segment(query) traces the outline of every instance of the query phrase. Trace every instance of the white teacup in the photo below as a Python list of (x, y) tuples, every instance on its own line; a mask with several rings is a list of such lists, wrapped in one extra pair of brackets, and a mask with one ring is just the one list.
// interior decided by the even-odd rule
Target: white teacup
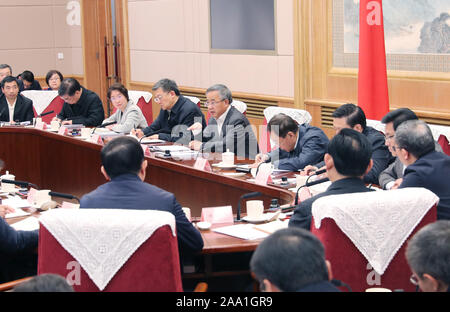
[[(15, 185), (13, 184), (1, 182), (1, 187), (2, 191), (7, 192), (14, 192), (15, 190)], [(6, 171), (6, 174), (1, 176), (1, 179), (10, 180), (15, 180), (15, 176), (11, 174), (9, 174), (9, 171)]]
[(226, 165), (230, 165), (233, 166), (234, 164), (234, 153), (228, 151), (224, 153), (222, 153), (222, 164)]
[(59, 131), (60, 125), (59, 121), (55, 120), (51, 121), (51, 130), (54, 131)]
[(247, 201), (246, 206), (247, 218), (251, 220), (257, 219), (261, 217), (263, 214), (264, 209), (264, 205), (262, 200), (249, 200), (251, 201)]
[(81, 128), (81, 137), (85, 138), (89, 138), (91, 134), (92, 130), (89, 128)]
[(191, 218), (191, 212), (190, 208), (184, 207), (182, 209), (185, 214), (187, 219), (191, 222), (192, 221)]

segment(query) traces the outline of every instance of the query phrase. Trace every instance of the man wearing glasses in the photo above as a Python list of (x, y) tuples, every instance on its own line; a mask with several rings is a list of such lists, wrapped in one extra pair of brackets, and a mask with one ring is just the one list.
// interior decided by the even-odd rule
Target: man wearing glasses
[(418, 120), (410, 120), (401, 124), (396, 131), (392, 148), (395, 152), (397, 156), (406, 168), (404, 172), (403, 180), (399, 188), (414, 187), (423, 187), (435, 193), (440, 199), (437, 209), (437, 219), (450, 219), (450, 188), (448, 183), (450, 174), (450, 156), (435, 151), (435, 142), (431, 131), (429, 127), (425, 122)]
[(58, 92), (59, 95), (64, 101), (63, 107), (61, 111), (53, 120), (57, 120), (63, 125), (78, 124), (82, 124), (86, 127), (95, 127), (101, 125), (104, 119), (104, 111), (101, 99), (97, 94), (81, 86), (77, 80), (73, 78), (65, 78), (62, 82)]
[[(396, 129), (404, 122), (410, 120), (417, 120), (418, 118), (414, 112), (407, 108), (401, 108), (391, 112), (384, 116), (381, 122), (385, 124), (385, 135), (386, 139), (385, 143), (392, 155), (392, 156), (396, 157), (397, 156), (395, 152), (392, 147), (394, 142), (393, 138), (394, 138)], [(382, 171), (379, 177), (379, 183), (382, 188), (387, 190), (396, 189), (399, 187), (403, 180), (403, 175), (405, 167), (397, 157), (396, 159), (389, 167)], [(441, 147), (436, 141), (435, 146), (436, 151), (443, 152)]]
[(446, 220), (441, 220), (426, 226), (416, 233), (413, 238), (409, 241), (406, 251), (406, 257), (409, 265), (413, 273), (410, 280), (413, 284), (417, 286), (424, 292), (450, 292), (450, 221)]
[(186, 145), (193, 139), (193, 133), (187, 129), (196, 122), (201, 123), (204, 129), (206, 126), (206, 121), (203, 114), (198, 106), (188, 99), (181, 95), (176, 83), (172, 80), (168, 79), (162, 79), (155, 84), (152, 89), (153, 93), (153, 101), (161, 106), (160, 112), (156, 120), (149, 126), (142, 130), (132, 130), (131, 134), (135, 135), (139, 138), (146, 136), (152, 139), (158, 139), (173, 142), (180, 142), (181, 138)]
[(205, 103), (211, 116), (206, 129), (199, 123), (194, 124), (189, 130), (200, 130), (204, 129), (202, 141), (193, 140), (189, 143), (189, 147), (194, 150), (201, 151), (221, 153), (229, 151), (234, 153), (238, 157), (254, 159), (259, 150), (256, 137), (247, 118), (234, 107), (230, 104), (233, 102), (231, 91), (224, 85), (220, 84), (216, 84), (207, 89), (206, 94), (207, 101)]

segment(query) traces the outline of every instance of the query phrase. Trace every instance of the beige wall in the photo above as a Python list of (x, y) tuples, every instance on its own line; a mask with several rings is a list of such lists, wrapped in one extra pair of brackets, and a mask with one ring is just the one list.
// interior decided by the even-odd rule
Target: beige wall
[(294, 97), (293, 16), (292, 1), (284, 0), (276, 0), (276, 37), (277, 51), (276, 55), (243, 55), (210, 53), (209, 14), (209, 0), (128, 0), (129, 35), (130, 41), (130, 73), (131, 81), (152, 83), (164, 77), (172, 78), (181, 86), (204, 88), (216, 83), (226, 84), (234, 92), (243, 92), (268, 95)]
[[(65, 76), (75, 75), (83, 75), (83, 65), (81, 31), (81, 25), (68, 26), (66, 19), (71, 10), (67, 10), (67, 4), (75, 1), (65, 0), (0, 0), (0, 27), (1, 31), (0, 58), (0, 63), (6, 63), (12, 66), (13, 74), (17, 75), (27, 69), (32, 71), (37, 76), (45, 76), (49, 69), (59, 69)], [(58, 53), (63, 53), (64, 59), (58, 60)]]

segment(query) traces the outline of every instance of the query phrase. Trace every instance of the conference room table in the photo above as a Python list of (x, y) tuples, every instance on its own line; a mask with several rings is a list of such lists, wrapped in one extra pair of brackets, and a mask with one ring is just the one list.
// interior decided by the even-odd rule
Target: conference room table
[[(15, 180), (33, 183), (41, 189), (48, 189), (55, 192), (71, 194), (79, 198), (106, 182), (100, 171), (101, 164), (100, 155), (102, 144), (93, 143), (68, 135), (61, 135), (48, 131), (31, 128), (11, 127), (0, 127), (0, 158), (6, 163), (3, 172), (7, 170), (15, 176)], [(211, 207), (232, 206), (232, 212), (236, 214), (239, 200), (242, 195), (252, 192), (260, 192), (261, 196), (256, 198), (264, 201), (265, 208), (269, 207), (272, 199), (278, 199), (280, 204), (289, 204), (293, 202), (295, 194), (282, 187), (274, 185), (260, 185), (246, 180), (251, 177), (250, 173), (242, 177), (230, 177), (222, 174), (227, 171), (212, 166), (212, 172), (194, 169), (195, 160), (178, 161), (171, 159), (157, 158), (153, 152), (146, 159), (148, 163), (145, 181), (175, 194), (178, 201), (183, 207), (190, 207), (193, 221), (198, 221), (201, 214), (202, 208)], [(201, 232), (204, 242), (202, 253), (205, 257), (205, 272), (207, 276), (212, 276), (211, 259), (212, 255), (223, 253), (235, 253), (253, 251), (261, 240), (245, 240), (207, 230)], [(209, 154), (208, 158), (211, 165), (221, 162), (220, 154)], [(248, 164), (253, 161), (236, 159), (235, 163)], [(246, 207), (244, 202), (241, 207)]]

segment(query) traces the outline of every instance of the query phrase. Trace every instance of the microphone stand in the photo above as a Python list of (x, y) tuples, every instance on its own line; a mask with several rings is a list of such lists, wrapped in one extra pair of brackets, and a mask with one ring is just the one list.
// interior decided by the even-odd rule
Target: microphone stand
[(259, 192), (251, 192), (253, 193), (248, 193), (241, 196), (239, 199), (238, 203), (237, 216), (235, 220), (236, 222), (240, 222), (242, 221), (240, 217), (241, 213), (241, 202), (243, 199), (247, 199), (260, 196), (263, 194)]

